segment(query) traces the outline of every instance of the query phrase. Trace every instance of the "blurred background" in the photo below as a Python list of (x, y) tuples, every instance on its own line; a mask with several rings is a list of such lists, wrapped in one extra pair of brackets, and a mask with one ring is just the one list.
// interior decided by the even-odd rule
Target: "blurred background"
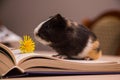
[[(120, 0), (0, 0), (0, 20), (2, 24), (3, 24), (12, 31), (14, 32), (20, 36), (27, 35), (25, 34), (31, 35), (34, 39), (33, 35), (33, 31), (36, 26), (41, 22), (47, 19), (48, 17), (56, 14), (59, 13), (68, 18), (69, 19), (76, 21), (79, 23), (82, 23), (83, 20), (88, 18), (92, 20), (102, 13), (111, 10), (120, 10)], [(37, 48), (35, 49), (40, 50), (52, 50), (52, 49), (41, 44), (36, 41)]]

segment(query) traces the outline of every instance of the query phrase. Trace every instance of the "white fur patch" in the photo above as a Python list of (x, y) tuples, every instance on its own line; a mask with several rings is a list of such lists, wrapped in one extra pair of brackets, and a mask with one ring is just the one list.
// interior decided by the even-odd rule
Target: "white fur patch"
[(92, 40), (90, 37), (86, 46), (82, 52), (77, 55), (82, 58), (86, 57), (89, 52), (93, 47), (92, 43), (93, 45)]
[(51, 19), (47, 19), (47, 20), (40, 23), (34, 30), (34, 34), (38, 33), (38, 29), (39, 31), (40, 29), (44, 23), (48, 21), (49, 20)]
[(41, 38), (40, 37), (36, 35), (44, 23), (48, 21), (49, 20), (51, 19), (47, 19), (47, 20), (40, 23), (34, 30), (34, 35), (36, 39), (36, 40), (45, 45), (50, 45), (52, 43), (47, 41), (46, 41)]

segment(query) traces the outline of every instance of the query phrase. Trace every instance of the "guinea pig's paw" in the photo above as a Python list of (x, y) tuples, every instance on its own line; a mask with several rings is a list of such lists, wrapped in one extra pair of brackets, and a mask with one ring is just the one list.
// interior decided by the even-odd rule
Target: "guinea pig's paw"
[(93, 60), (93, 59), (89, 57), (86, 57), (82, 58), (82, 60), (87, 60), (85, 61)]
[(65, 59), (69, 58), (65, 55), (61, 55), (57, 54), (58, 55), (54, 55), (52, 56), (60, 59)]

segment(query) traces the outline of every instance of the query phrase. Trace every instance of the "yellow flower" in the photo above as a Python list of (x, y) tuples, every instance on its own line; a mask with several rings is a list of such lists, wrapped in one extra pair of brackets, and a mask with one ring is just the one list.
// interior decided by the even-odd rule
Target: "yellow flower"
[(30, 36), (25, 35), (23, 38), (24, 39), (20, 41), (20, 49), (21, 53), (27, 53), (34, 52), (35, 48), (35, 44), (33, 40), (32, 40)]

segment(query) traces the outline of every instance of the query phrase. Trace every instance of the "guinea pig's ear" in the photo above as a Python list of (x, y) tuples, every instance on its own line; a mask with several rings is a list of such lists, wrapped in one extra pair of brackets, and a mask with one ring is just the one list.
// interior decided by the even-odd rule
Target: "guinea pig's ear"
[(53, 17), (60, 19), (64, 18), (62, 17), (61, 14), (57, 14)]
[(59, 22), (61, 24), (65, 25), (66, 23), (66, 22), (65, 18), (60, 15), (61, 14), (57, 14), (54, 16), (54, 20)]

